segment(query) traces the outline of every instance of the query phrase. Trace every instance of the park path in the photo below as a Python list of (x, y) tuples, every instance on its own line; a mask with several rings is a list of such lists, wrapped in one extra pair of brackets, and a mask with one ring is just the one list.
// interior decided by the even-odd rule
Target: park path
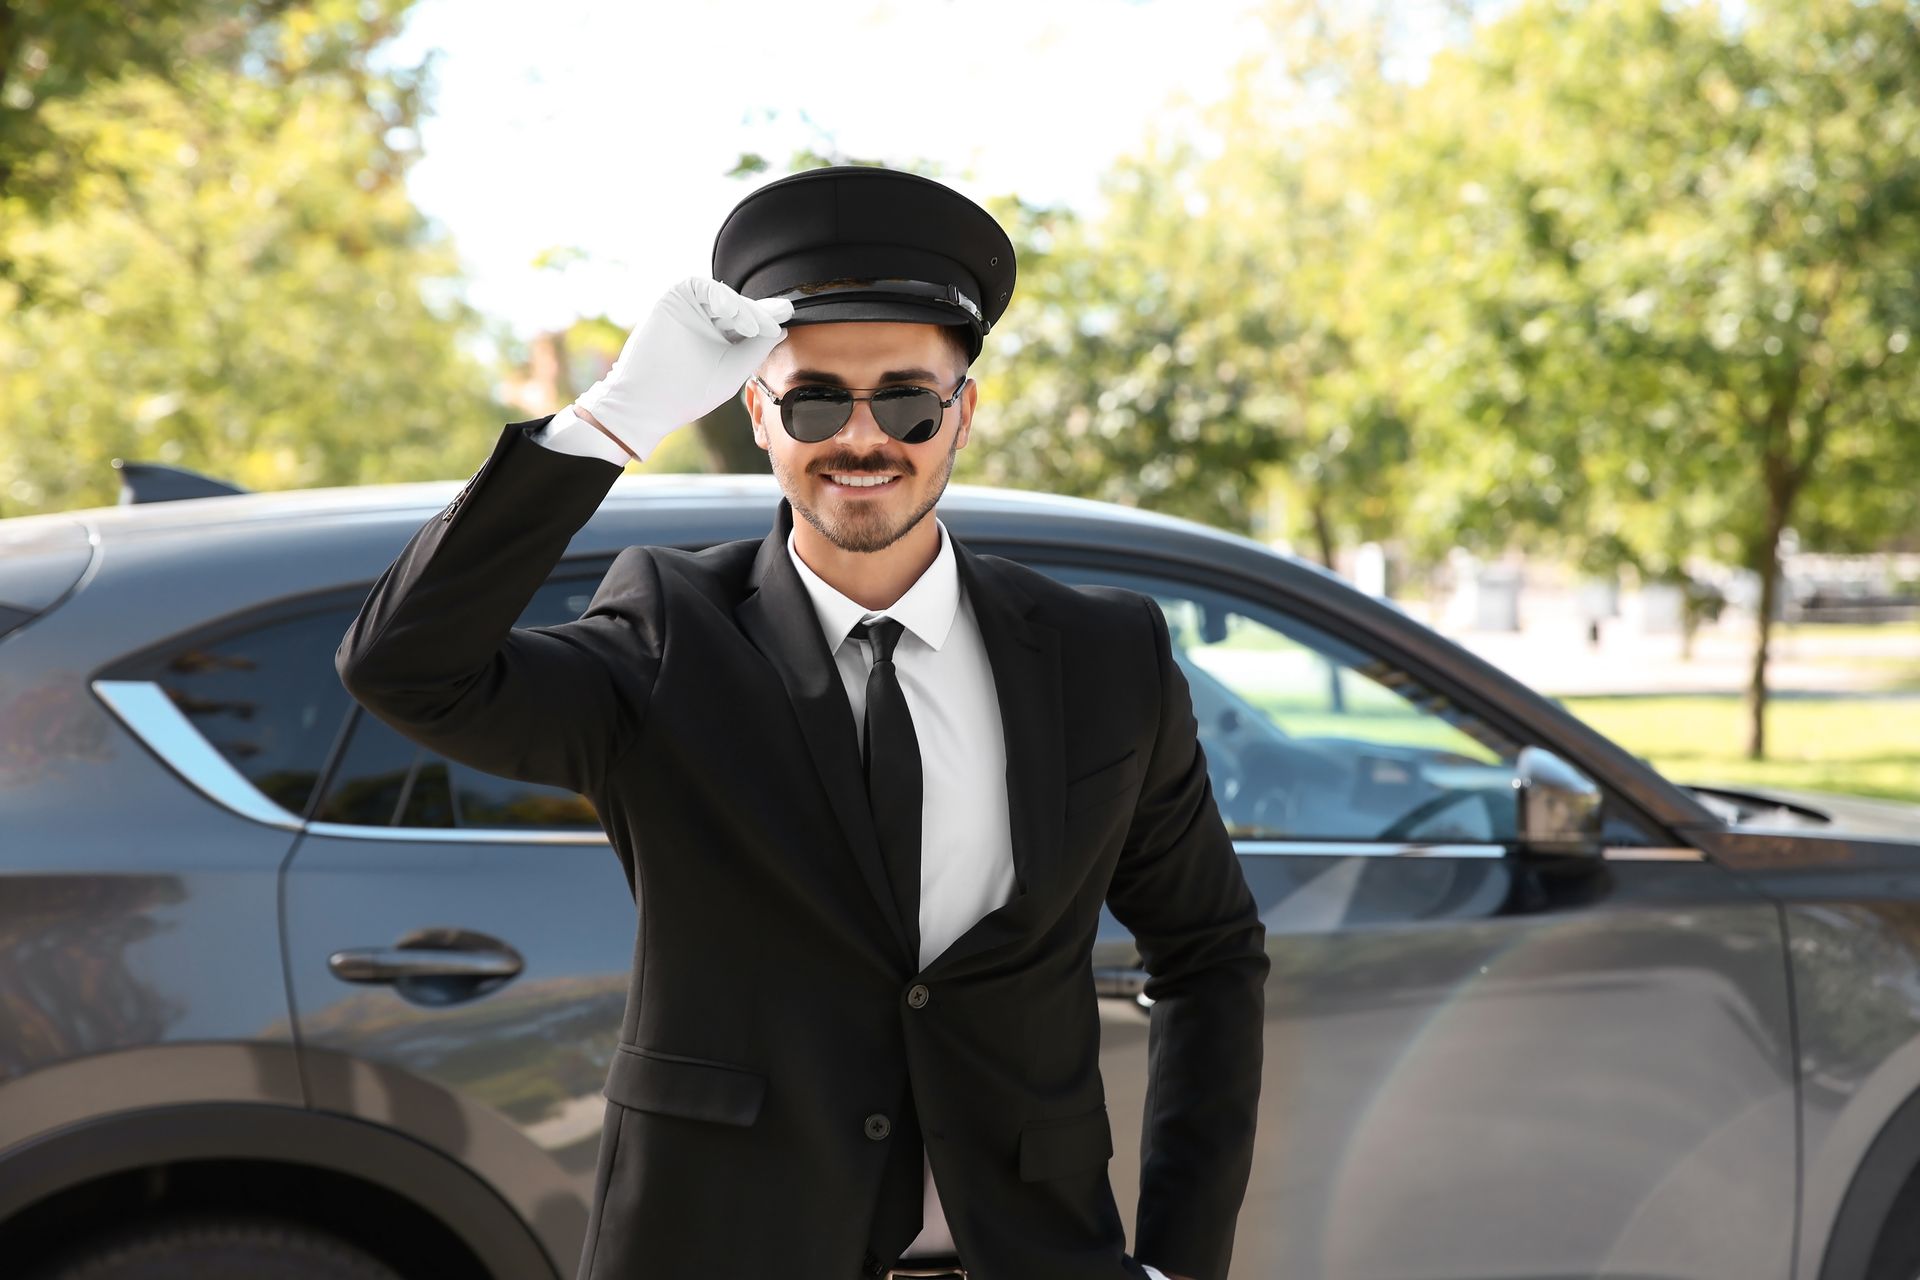
[[(1696, 639), (1691, 660), (1681, 660), (1678, 635), (1645, 633), (1629, 617), (1606, 620), (1598, 647), (1589, 644), (1584, 623), (1571, 612), (1542, 607), (1532, 610), (1517, 633), (1442, 629), (1450, 638), (1539, 691), (1559, 696), (1654, 694), (1738, 695), (1747, 687), (1753, 642), (1752, 622), (1742, 616), (1704, 629)], [(1920, 630), (1909, 624), (1881, 628), (1800, 626), (1774, 629), (1769, 687), (1778, 694), (1883, 696), (1895, 692), (1920, 698)], [(1420, 606), (1413, 606), (1412, 615), (1432, 623)]]

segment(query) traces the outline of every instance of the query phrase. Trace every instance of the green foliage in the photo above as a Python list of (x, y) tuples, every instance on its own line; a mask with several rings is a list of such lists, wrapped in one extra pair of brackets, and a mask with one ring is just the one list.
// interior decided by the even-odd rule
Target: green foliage
[(990, 411), (987, 443), (967, 472), (997, 482), (1045, 487), (1165, 510), (1244, 530), (1257, 524), (1272, 487), (1287, 494), (1296, 534), (1309, 535), (1328, 560), (1336, 544), (1395, 534), (1414, 434), (1394, 381), (1378, 370), (1361, 277), (1351, 269), (1352, 246), (1365, 231), (1347, 194), (1350, 167), (1394, 98), (1379, 76), (1379, 26), (1331, 27), (1311, 5), (1289, 1), (1273, 6), (1271, 45), (1250, 51), (1224, 100), (1202, 119), (1170, 118), (1167, 134), (1205, 142), (1152, 139), (1109, 178), (1103, 215), (1086, 224), (1057, 211), (1008, 206), (1021, 254), (1021, 287), (1005, 325), (989, 340), (982, 364)]
[(1521, 531), (1553, 539), (1594, 561), (1625, 560), (1658, 575), (1701, 553), (1757, 568), (1783, 526), (1797, 522), (1808, 540), (1833, 549), (1867, 546), (1920, 520), (1915, 487), (1886, 482), (1920, 464), (1920, 363), (1909, 349), (1920, 315), (1914, 263), (1920, 248), (1920, 9), (1903, 1), (1810, 0), (1746, 6), (1739, 22), (1710, 5), (1610, 0), (1527, 4), (1485, 29), (1471, 49), (1440, 59), (1367, 193), (1378, 213), (1378, 279), (1393, 281), (1400, 303), (1381, 314), (1411, 356), (1405, 371), (1451, 462), (1420, 524), (1495, 542)]
[(76, 158), (44, 217), (14, 203), (0, 229), (0, 258), (14, 264), (13, 282), (0, 281), (0, 515), (112, 501), (117, 482), (107, 460), (116, 456), (177, 463), (258, 488), (441, 477), (464, 471), (505, 419), (486, 392), (487, 372), (459, 344), (477, 321), (451, 294), (457, 267), (451, 247), (426, 224), (404, 189), (423, 89), (422, 71), (372, 71), (368, 54), (392, 31), (407, 0), (328, 2), (287, 9), (249, 31), (232, 65), (195, 61), (178, 80), (131, 63), (87, 89), (43, 102), (35, 120), (54, 151)]
[(1190, 158), (1150, 154), (1121, 168), (1108, 185), (1109, 213), (1092, 227), (1065, 212), (1006, 201), (993, 210), (1014, 237), (1022, 274), (1010, 313), (989, 337), (976, 371), (984, 387), (975, 443), (965, 453), (965, 478), (1063, 491), (1177, 512), (1225, 525), (1245, 526), (1264, 485), (1258, 466), (1281, 457), (1282, 431), (1295, 407), (1284, 388), (1266, 376), (1264, 353), (1275, 344), (1269, 317), (1232, 299), (1250, 276), (1251, 265), (1232, 258), (1240, 249), (1209, 224), (1188, 217), (1168, 177), (1181, 171)]
[(133, 6), (110, 0), (9, 0), (0, 6), (0, 194), (0, 207), (17, 216), (21, 211), (42, 212), (70, 188), (75, 167), (87, 161), (64, 145), (68, 140), (45, 119), (48, 107), (74, 99), (103, 84), (137, 71), (175, 83), (190, 72), (193, 59), (230, 64), (265, 14), (285, 4), (247, 0), (158, 0)]

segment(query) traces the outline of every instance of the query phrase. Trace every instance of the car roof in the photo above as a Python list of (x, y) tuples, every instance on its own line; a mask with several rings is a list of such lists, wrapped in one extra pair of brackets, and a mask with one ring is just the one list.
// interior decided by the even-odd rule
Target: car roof
[[(152, 503), (92, 507), (21, 519), (85, 520), (105, 536), (134, 536), (186, 527), (203, 531), (216, 526), (389, 513), (418, 522), (448, 504), (465, 482), (460, 479), (254, 492)], [(1009, 516), (1054, 515), (1148, 527), (1237, 544), (1271, 554), (1269, 549), (1250, 539), (1192, 521), (1109, 502), (957, 482), (948, 486), (941, 500), (941, 512), (1002, 513)], [(737, 505), (760, 514), (779, 501), (780, 490), (771, 475), (672, 474), (623, 476), (615, 480), (604, 505), (648, 508)]]
[[(140, 504), (101, 506), (0, 522), (2, 528), (26, 521), (82, 521), (105, 546), (178, 542), (183, 535), (202, 546), (209, 540), (246, 541), (311, 526), (393, 527), (400, 539), (382, 538), (394, 553), (409, 534), (450, 502), (466, 481), (444, 480), (258, 492)], [(1109, 502), (972, 484), (951, 484), (940, 501), (940, 517), (968, 536), (1004, 541), (1093, 543), (1140, 549), (1268, 575), (1280, 567), (1350, 586), (1318, 565), (1244, 537), (1193, 521)], [(757, 536), (768, 528), (781, 493), (772, 475), (671, 475), (620, 476), (572, 551), (615, 550), (633, 540), (618, 537), (622, 530), (683, 527), (709, 537)]]

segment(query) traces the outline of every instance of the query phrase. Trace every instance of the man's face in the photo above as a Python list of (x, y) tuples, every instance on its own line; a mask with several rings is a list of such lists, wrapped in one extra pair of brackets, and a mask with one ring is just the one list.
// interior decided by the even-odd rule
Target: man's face
[[(854, 403), (852, 416), (835, 436), (812, 445), (793, 438), (782, 425), (779, 406), (751, 380), (745, 386), (756, 442), (769, 452), (773, 472), (795, 511), (836, 547), (853, 552), (876, 552), (896, 542), (931, 511), (946, 487), (957, 450), (966, 444), (977, 390), (973, 381), (943, 414), (939, 430), (926, 442), (908, 445), (888, 435), (878, 426), (866, 399)], [(844, 322), (791, 326), (758, 374), (778, 397), (802, 385), (825, 385), (862, 390), (897, 385), (923, 385), (946, 399), (964, 375), (964, 363), (937, 325), (900, 322)], [(853, 482), (883, 478), (877, 485)]]

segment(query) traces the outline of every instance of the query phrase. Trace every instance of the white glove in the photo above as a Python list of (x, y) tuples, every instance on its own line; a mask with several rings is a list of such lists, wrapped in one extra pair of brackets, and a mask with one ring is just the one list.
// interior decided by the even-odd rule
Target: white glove
[(792, 302), (782, 299), (750, 300), (716, 280), (694, 275), (670, 287), (628, 337), (618, 358), (606, 375), (575, 400), (642, 459), (671, 431), (708, 413), (734, 395), (787, 332), (781, 327), (793, 314)]

